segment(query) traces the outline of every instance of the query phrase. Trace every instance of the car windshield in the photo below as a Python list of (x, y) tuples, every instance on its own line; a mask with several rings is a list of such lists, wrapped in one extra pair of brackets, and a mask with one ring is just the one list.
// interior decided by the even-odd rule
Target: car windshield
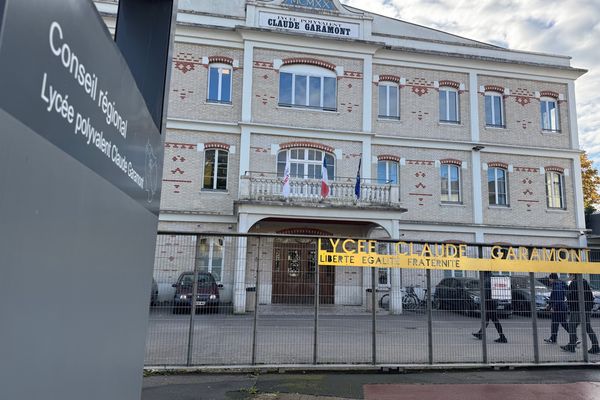
[[(207, 287), (211, 286), (212, 282), (210, 275), (200, 274), (198, 276), (198, 286), (201, 287)], [(190, 275), (184, 275), (181, 281), (181, 285), (186, 286), (192, 286), (193, 282), (193, 274), (188, 274)]]
[[(513, 277), (511, 283), (513, 288), (518, 289), (529, 289), (530, 285), (529, 284), (529, 278), (527, 277)], [(537, 280), (534, 281), (534, 286), (536, 290), (548, 290), (547, 286), (546, 286), (541, 282)]]
[(470, 289), (479, 289), (479, 281), (477, 280), (469, 280), (465, 282), (465, 288)]

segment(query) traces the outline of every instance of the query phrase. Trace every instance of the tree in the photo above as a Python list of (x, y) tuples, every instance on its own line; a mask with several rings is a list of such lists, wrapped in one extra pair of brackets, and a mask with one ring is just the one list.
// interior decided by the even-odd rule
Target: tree
[(600, 202), (600, 195), (598, 192), (598, 187), (600, 184), (600, 177), (597, 169), (594, 168), (592, 162), (588, 157), (586, 152), (584, 151), (580, 156), (584, 201), (584, 206), (586, 214), (590, 214), (596, 211), (596, 207)]

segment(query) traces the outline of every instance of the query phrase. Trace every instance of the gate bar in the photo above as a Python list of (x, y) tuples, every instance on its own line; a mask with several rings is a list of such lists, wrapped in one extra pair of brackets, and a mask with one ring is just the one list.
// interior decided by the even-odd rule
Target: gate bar
[[(313, 364), (317, 365), (318, 343), (318, 329), (319, 315), (320, 289), (320, 266), (317, 261), (317, 269), (315, 275), (315, 297), (314, 306), (315, 310), (314, 317), (314, 327), (313, 350)], [(318, 249), (321, 247), (318, 243), (317, 256), (318, 261)]]
[[(192, 365), (193, 346), (194, 332), (194, 321), (196, 309), (197, 294), (198, 288), (198, 269), (196, 263), (194, 263), (194, 269), (192, 291), (192, 298), (190, 302), (190, 314), (189, 325), (188, 338), (187, 361), (187, 367)], [(197, 258), (197, 252), (196, 255)]]
[[(479, 271), (480, 289), (480, 312), (481, 322), (482, 344), (482, 362), (486, 365), (488, 362), (487, 345), (486, 322), (486, 309), (485, 284), (484, 275), (483, 271)], [(478, 247), (478, 258), (482, 259), (483, 253), (483, 248), (480, 244)]]
[(252, 346), (252, 353), (251, 364), (254, 365), (256, 364), (256, 349), (257, 345), (256, 341), (257, 331), (257, 320), (259, 297), (259, 277), (260, 265), (261, 237), (258, 237), (257, 253), (256, 258), (256, 273), (255, 296), (254, 312), (253, 321)]
[(431, 278), (431, 270), (427, 268), (426, 272), (427, 294), (427, 299), (426, 297), (427, 305), (426, 303), (427, 311), (427, 315), (428, 337), (428, 360), (430, 365), (434, 364), (433, 363), (433, 343), (432, 320), (432, 311)]
[(536, 364), (540, 362), (539, 345), (538, 327), (536, 303), (535, 276), (533, 272), (529, 272), (530, 296), (530, 312), (531, 316), (533, 333), (532, 337), (533, 341), (534, 357), (534, 361)]
[[(585, 300), (584, 293), (583, 278), (582, 274), (576, 274), (577, 285), (578, 295), (579, 313), (580, 313), (579, 317), (581, 330), (581, 338), (583, 354), (583, 359), (585, 363), (589, 362), (588, 346), (587, 325), (587, 317), (585, 307)], [(576, 328), (569, 323), (569, 330), (576, 332)]]
[(376, 287), (375, 280), (376, 276), (375, 272), (375, 268), (371, 268), (372, 290), (372, 295), (371, 293), (372, 299), (372, 364), (376, 366), (376, 304), (376, 297), (377, 299), (376, 291)]

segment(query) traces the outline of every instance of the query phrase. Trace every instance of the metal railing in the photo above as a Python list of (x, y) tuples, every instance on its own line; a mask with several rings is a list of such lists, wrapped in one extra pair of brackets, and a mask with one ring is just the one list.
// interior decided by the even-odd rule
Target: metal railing
[[(397, 205), (399, 201), (399, 189), (397, 185), (383, 184), (361, 183), (360, 197), (357, 199), (355, 195), (355, 182), (329, 181), (330, 192), (327, 199), (332, 202), (342, 204), (349, 204), (364, 203), (372, 205)], [(283, 195), (282, 190), (283, 186), (282, 179), (277, 177), (249, 176), (242, 176), (240, 183), (240, 200), (281, 201), (286, 199)], [(322, 200), (321, 193), (321, 181), (314, 179), (302, 179), (290, 178), (290, 194), (288, 198), (290, 201), (317, 202)]]
[[(558, 315), (546, 307), (551, 290), (540, 281), (548, 274), (521, 273), (490, 277), (481, 271), (445, 271), (439, 270), (318, 267), (316, 236), (236, 234), (159, 234), (157, 242), (154, 277), (158, 294), (151, 297), (145, 364), (149, 366), (314, 365), (333, 364), (383, 366), (423, 366), (439, 364), (476, 365), (557, 363), (566, 365), (600, 362), (600, 355), (588, 353), (594, 339), (585, 332), (588, 325), (597, 332), (600, 319), (592, 318), (600, 315), (600, 296), (597, 292), (592, 311), (586, 311), (586, 300), (580, 275), (577, 295), (578, 311)], [(468, 245), (467, 254), (483, 259), (489, 258), (489, 248), (482, 245)], [(543, 340), (551, 338), (552, 322), (558, 320), (566, 323), (556, 332), (556, 345)], [(580, 343), (565, 351), (559, 346), (568, 344), (574, 335)], [(495, 278), (492, 298), (486, 289)], [(595, 285), (597, 275), (585, 278)], [(417, 302), (417, 307), (402, 306)]]

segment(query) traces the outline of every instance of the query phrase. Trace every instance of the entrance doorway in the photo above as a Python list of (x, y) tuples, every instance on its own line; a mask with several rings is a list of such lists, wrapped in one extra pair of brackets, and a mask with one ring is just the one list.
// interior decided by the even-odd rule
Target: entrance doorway
[[(310, 239), (276, 239), (274, 243), (272, 273), (272, 304), (314, 304), (314, 297), (316, 293), (316, 273), (318, 268), (317, 259), (317, 241)], [(334, 304), (334, 294), (335, 272), (334, 267), (320, 267), (319, 272), (319, 298), (320, 304)]]

